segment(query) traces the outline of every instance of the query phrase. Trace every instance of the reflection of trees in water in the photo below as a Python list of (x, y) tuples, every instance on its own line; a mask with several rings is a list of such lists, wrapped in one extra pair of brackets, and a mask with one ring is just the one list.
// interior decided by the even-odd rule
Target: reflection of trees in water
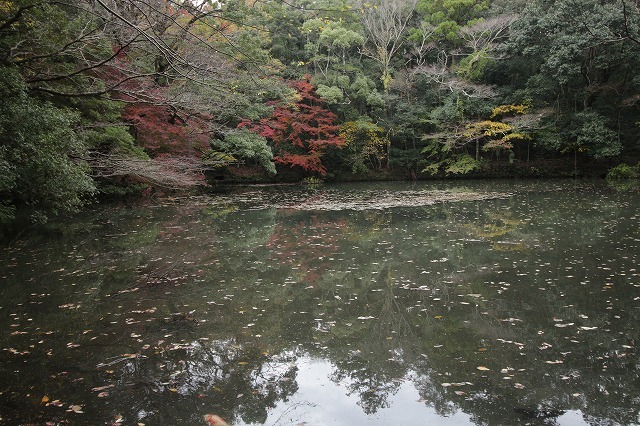
[[(537, 201), (499, 200), (372, 212), (241, 211), (222, 206), (206, 209), (165, 207), (110, 223), (103, 219), (78, 234), (57, 253), (48, 255), (42, 274), (68, 267), (57, 275), (78, 287), (63, 287), (51, 297), (53, 309), (39, 311), (33, 322), (81, 336), (84, 329), (114, 323), (99, 330), (111, 333), (113, 344), (95, 352), (90, 340), (97, 332), (75, 340), (88, 352), (81, 365), (91, 366), (127, 352), (141, 355), (101, 370), (85, 387), (113, 384), (108, 401), (89, 397), (102, 413), (121, 414), (128, 420), (173, 425), (179, 420), (198, 424), (204, 411), (259, 424), (266, 420), (269, 409), (297, 392), (295, 363), (301, 350), (330, 360), (335, 368), (330, 379), (358, 398), (363, 411), (370, 415), (387, 406), (403, 382), (414, 384), (423, 402), (442, 415), (468, 412), (477, 424), (552, 423), (553, 419), (522, 419), (521, 413), (546, 407), (583, 411), (589, 423), (636, 423), (640, 364), (635, 347), (640, 337), (633, 325), (640, 320), (637, 266), (637, 229), (625, 210), (631, 201), (617, 205), (610, 200), (578, 213), (548, 192)], [(132, 288), (141, 266), (158, 267), (168, 264), (176, 264), (181, 281), (165, 280), (162, 286), (143, 286), (136, 292), (117, 293)], [(22, 350), (28, 347), (30, 335), (5, 337), (6, 345)], [(503, 251), (494, 242), (522, 242), (528, 249)], [(110, 236), (101, 249), (91, 234), (96, 231)], [(64, 317), (51, 311), (72, 302), (84, 308), (64, 310)], [(60, 335), (56, 344), (54, 353), (63, 351), (70, 335)], [(6, 294), (13, 300), (31, 300), (13, 288)], [(105, 275), (80, 278), (91, 266)], [(478, 235), (477, 230), (491, 229), (496, 235)], [(624, 258), (610, 259), (606, 252), (624, 254)], [(106, 310), (121, 304), (125, 313)], [(193, 318), (171, 316), (193, 311)], [(131, 333), (142, 335), (141, 341), (131, 340)], [(20, 368), (14, 359), (11, 370)], [(24, 257), (33, 263), (38, 257)]]
[[(200, 340), (184, 344), (160, 343), (146, 359), (138, 359), (127, 363), (120, 371), (118, 391), (114, 391), (111, 400), (128, 400), (134, 392), (138, 397), (128, 413), (120, 413), (127, 419), (139, 418), (140, 413), (146, 413), (144, 421), (160, 424), (174, 424), (178, 420), (198, 424), (202, 415), (211, 411), (230, 419), (237, 417), (248, 423), (265, 423), (269, 410), (282, 400), (286, 400), (297, 391), (295, 360), (298, 356), (292, 352), (283, 352), (275, 356), (262, 352), (258, 346), (241, 344), (234, 340), (212, 341)], [(167, 405), (167, 400), (173, 400), (172, 404)], [(120, 407), (128, 407), (125, 402)], [(173, 395), (173, 399), (166, 396)]]
[[(507, 259), (502, 260), (476, 243), (468, 244), (478, 249), (452, 248), (450, 232), (437, 234), (430, 244), (446, 253), (446, 262), (436, 264), (442, 273), (438, 279), (427, 280), (419, 300), (423, 306), (436, 294), (445, 308), (446, 321), (440, 324), (426, 321), (422, 306), (415, 308), (415, 298), (410, 298), (405, 291), (419, 286), (409, 284), (400, 291), (397, 280), (389, 279), (383, 291), (372, 297), (367, 286), (353, 287), (358, 298), (364, 298), (377, 314), (376, 320), (368, 329), (371, 333), (350, 334), (352, 347), (365, 348), (354, 355), (338, 349), (337, 342), (328, 343), (337, 370), (332, 380), (348, 380), (351, 392), (358, 392), (367, 410), (383, 407), (393, 385), (379, 386), (379, 381), (393, 382), (393, 378), (404, 377), (407, 371), (416, 371), (414, 382), (425, 402), (444, 415), (460, 410), (472, 414), (477, 424), (496, 424), (509, 419), (524, 421), (539, 421), (548, 424), (565, 409), (581, 410), (594, 418), (611, 419), (624, 424), (635, 421), (633, 410), (613, 407), (632, 407), (638, 394), (633, 384), (638, 377), (634, 366), (638, 361), (632, 350), (624, 350), (610, 340), (617, 333), (606, 326), (612, 322), (598, 320), (600, 313), (591, 312), (590, 305), (604, 300), (600, 297), (583, 298), (584, 288), (549, 285), (543, 265), (558, 262), (556, 250), (546, 251), (550, 245), (566, 244), (573, 234), (549, 226), (556, 218), (537, 218), (544, 225), (530, 226), (531, 216), (544, 213), (534, 208), (525, 215), (515, 205), (498, 206), (493, 210), (475, 210), (475, 221), (479, 214), (490, 226), (478, 225), (481, 230), (490, 229), (491, 235), (471, 235), (476, 238), (500, 241), (523, 241), (527, 251), (511, 249)], [(576, 327), (587, 322), (576, 323), (570, 333), (563, 333), (553, 322), (554, 315), (561, 315), (569, 321), (584, 315), (590, 318), (589, 325), (599, 325), (595, 335), (576, 336)], [(459, 215), (453, 223), (465, 224), (466, 211), (447, 208), (429, 216), (429, 228), (450, 227), (452, 215)], [(596, 218), (579, 217), (563, 222), (572, 229), (585, 229), (608, 215), (607, 210), (597, 210)], [(401, 367), (373, 354), (388, 354), (386, 335), (391, 337)], [(381, 276), (399, 268), (405, 258), (387, 257)], [(418, 337), (408, 332), (406, 341), (388, 331), (429, 328)], [(633, 372), (630, 378), (614, 372), (614, 364), (626, 364)], [(415, 364), (417, 345), (426, 356), (427, 362)], [(468, 382), (474, 385), (442, 387), (441, 382)], [(474, 368), (479, 365), (487, 365), (493, 373), (481, 374)], [(593, 373), (593, 367), (608, 365), (603, 371), (604, 377)], [(444, 347), (433, 350), (440, 342), (432, 336), (443, 336)], [(623, 310), (611, 314), (634, 320)], [(459, 298), (468, 293), (482, 293), (482, 297)], [(538, 277), (525, 263), (543, 270)], [(525, 419), (528, 412), (541, 416), (538, 420)], [(514, 389), (514, 383), (524, 383), (524, 390)], [(590, 230), (587, 234), (587, 242), (598, 233)], [(635, 338), (626, 338), (628, 347), (634, 346)], [(568, 306), (569, 301), (579, 301), (579, 308)], [(456, 303), (464, 299), (471, 304), (463, 307)], [(608, 388), (627, 390), (624, 395)], [(465, 226), (457, 231), (464, 239)], [(605, 393), (598, 381), (608, 384)], [(553, 349), (544, 350), (546, 341)], [(597, 333), (596, 344), (589, 344)], [(508, 369), (508, 374), (499, 374), (502, 369)], [(511, 380), (504, 380), (505, 375), (513, 376)], [(353, 321), (353, 317), (337, 321)], [(496, 251), (503, 248), (493, 244)], [(432, 316), (436, 311), (426, 309)], [(560, 271), (566, 265), (560, 262)]]
[[(376, 317), (362, 321), (352, 317), (340, 318), (338, 329), (345, 328), (342, 324), (356, 322), (364, 323), (359, 333), (350, 333), (349, 346), (357, 349), (344, 352), (344, 348), (337, 351), (344, 356), (330, 357), (337, 367), (331, 377), (332, 381), (345, 384), (349, 395), (357, 394), (360, 399), (360, 405), (366, 414), (372, 414), (381, 409), (389, 406), (388, 398), (397, 392), (407, 373), (407, 362), (404, 358), (416, 356), (412, 351), (408, 354), (394, 341), (398, 339), (415, 338), (410, 322), (405, 317), (407, 311), (397, 301), (391, 272), (388, 266), (383, 266), (373, 287), (383, 290), (376, 293), (376, 298), (360, 296), (367, 301), (366, 310)], [(330, 339), (328, 344), (337, 349), (340, 345)], [(332, 355), (338, 355), (333, 350)]]

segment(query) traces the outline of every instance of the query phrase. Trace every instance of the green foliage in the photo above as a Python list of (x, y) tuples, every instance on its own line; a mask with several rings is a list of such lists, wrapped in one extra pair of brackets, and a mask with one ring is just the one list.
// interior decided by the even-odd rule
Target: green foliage
[(489, 7), (489, 0), (419, 0), (417, 6), (417, 11), (424, 17), (424, 21), (433, 27), (429, 39), (436, 42), (444, 42), (459, 46), (462, 42), (459, 32), (462, 27), (473, 24), (481, 17), (483, 12)]
[(339, 103), (343, 101), (344, 97), (343, 91), (339, 87), (333, 86), (328, 86), (321, 84), (319, 84), (316, 91), (319, 96), (323, 99), (329, 104), (335, 104)]
[[(273, 160), (273, 155), (272, 151), (264, 137), (252, 132), (245, 128), (236, 129), (226, 135), (223, 141), (215, 139), (211, 141), (212, 151), (207, 153), (204, 158), (205, 162), (223, 162), (232, 163), (234, 159), (241, 160), (252, 160), (264, 168), (269, 173), (275, 175), (276, 169)], [(225, 153), (231, 157), (221, 157), (218, 151)]]
[(329, 22), (325, 27), (321, 27), (321, 31), (319, 39), (320, 44), (329, 48), (336, 48), (343, 51), (352, 47), (359, 46), (364, 43), (364, 37), (360, 34), (344, 27), (341, 22)]
[(640, 163), (635, 166), (631, 166), (627, 164), (623, 163), (619, 165), (610, 169), (607, 174), (606, 178), (612, 180), (624, 180), (635, 179), (640, 178)]
[(423, 168), (422, 172), (434, 176), (443, 173), (447, 176), (454, 175), (465, 175), (479, 168), (480, 162), (475, 160), (473, 157), (467, 154), (461, 154), (446, 156), (439, 155), (439, 147), (431, 144), (421, 151), (427, 155), (431, 154), (432, 162)]
[(477, 169), (479, 165), (479, 162), (469, 155), (466, 154), (454, 157), (445, 167), (445, 174), (451, 174), (460, 175), (469, 173), (472, 171)]
[(73, 212), (78, 210), (95, 191), (95, 187), (89, 175), (86, 163), (80, 159), (85, 155), (85, 148), (72, 126), (78, 119), (77, 115), (31, 97), (27, 94), (25, 84), (16, 70), (11, 68), (0, 68), (0, 138), (3, 142), (0, 152), (0, 193), (3, 199), (2, 214), (4, 220), (10, 219), (15, 208), (26, 205), (33, 209), (34, 218), (45, 220), (47, 211), (60, 212)]
[(344, 123), (339, 134), (345, 139), (345, 147), (342, 154), (347, 156), (347, 161), (351, 166), (353, 174), (365, 173), (370, 167), (374, 169), (381, 169), (387, 156), (386, 151), (390, 141), (384, 136), (384, 129), (376, 125), (366, 118), (361, 118), (360, 120)]
[(484, 76), (485, 70), (493, 60), (488, 57), (487, 51), (483, 49), (467, 56), (460, 61), (457, 71), (458, 76), (467, 81), (476, 83), (482, 81)]
[(421, 153), (425, 155), (428, 163), (421, 172), (434, 176), (442, 173), (445, 175), (462, 175), (467, 174), (479, 168), (480, 162), (475, 159), (471, 156), (465, 153), (456, 153), (452, 151), (456, 141), (450, 140), (441, 140), (438, 136), (431, 139), (426, 139), (430, 142), (422, 149)]
[(86, 130), (82, 135), (86, 141), (87, 145), (103, 153), (118, 154), (143, 159), (149, 158), (142, 148), (136, 145), (134, 139), (124, 126), (110, 126), (97, 130)]
[(620, 154), (622, 147), (616, 133), (607, 126), (606, 119), (598, 113), (591, 111), (580, 113), (575, 115), (575, 121), (577, 125), (577, 130), (572, 134), (575, 138), (575, 144), (579, 150), (585, 150), (595, 158), (611, 157)]
[(639, 116), (637, 111), (632, 112), (627, 109), (626, 102), (638, 93), (637, 71), (639, 66), (638, 43), (624, 36), (638, 34), (637, 5), (627, 2), (628, 20), (623, 17), (621, 4), (617, 2), (601, 2), (593, 0), (537, 0), (530, 3), (512, 27), (508, 47), (508, 52), (531, 65), (527, 68), (522, 68), (521, 76), (527, 80), (526, 89), (535, 104), (554, 108), (556, 115), (557, 136), (566, 152), (583, 152), (594, 158), (612, 157), (619, 154), (624, 146), (634, 149), (637, 131), (630, 125)]

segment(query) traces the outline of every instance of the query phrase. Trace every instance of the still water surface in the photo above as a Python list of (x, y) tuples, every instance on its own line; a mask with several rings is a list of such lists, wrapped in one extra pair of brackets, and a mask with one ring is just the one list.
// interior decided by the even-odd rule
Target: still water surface
[(203, 425), (203, 414), (217, 414), (233, 425), (455, 425), (554, 424), (563, 425), (640, 424), (640, 362), (638, 353), (640, 304), (640, 193), (613, 189), (602, 182), (524, 182), (399, 183), (237, 188), (228, 193), (203, 197), (164, 199), (148, 205), (98, 206), (79, 217), (55, 223), (1, 247), (0, 266), (0, 423)]

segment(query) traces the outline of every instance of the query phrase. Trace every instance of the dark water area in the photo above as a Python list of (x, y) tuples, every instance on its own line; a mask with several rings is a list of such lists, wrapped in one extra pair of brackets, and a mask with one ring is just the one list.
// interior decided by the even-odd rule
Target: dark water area
[(600, 181), (462, 182), (396, 183), (238, 188), (226, 194), (187, 198), (170, 198), (141, 206), (96, 206), (81, 216), (53, 223), (0, 247), (0, 424), (50, 424), (203, 425), (203, 414), (217, 414), (233, 425), (505, 425), (640, 425), (640, 360), (638, 355), (640, 307), (640, 195), (636, 190), (615, 189)]

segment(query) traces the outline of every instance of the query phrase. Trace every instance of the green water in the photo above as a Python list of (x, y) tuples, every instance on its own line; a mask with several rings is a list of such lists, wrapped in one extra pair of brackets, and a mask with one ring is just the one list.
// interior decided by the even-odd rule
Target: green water
[(640, 194), (631, 190), (614, 190), (602, 182), (485, 182), (362, 184), (309, 187), (250, 187), (205, 197), (165, 199), (143, 205), (98, 206), (78, 217), (56, 222), (1, 246), (0, 276), (0, 424), (50, 424), (203, 425), (203, 414), (218, 414), (234, 425), (369, 425), (640, 424), (640, 361), (637, 350), (640, 309)]

